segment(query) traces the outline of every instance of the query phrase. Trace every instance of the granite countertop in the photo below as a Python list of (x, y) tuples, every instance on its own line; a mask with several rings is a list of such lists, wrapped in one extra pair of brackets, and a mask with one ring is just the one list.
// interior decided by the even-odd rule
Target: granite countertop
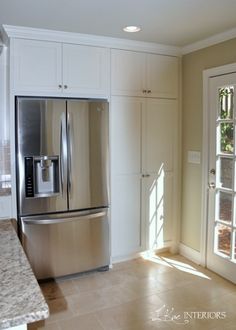
[(0, 223), (0, 330), (16, 326), (33, 322), (47, 318), (49, 314), (48, 306), (45, 301), (37, 281), (32, 271), (16, 233), (11, 220), (1, 220)]

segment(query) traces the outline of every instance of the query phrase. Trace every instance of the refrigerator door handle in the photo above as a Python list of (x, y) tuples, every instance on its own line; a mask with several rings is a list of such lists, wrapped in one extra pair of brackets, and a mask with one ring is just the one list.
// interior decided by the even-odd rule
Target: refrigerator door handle
[(61, 117), (60, 139), (60, 168), (61, 185), (62, 193), (63, 197), (66, 193), (66, 192), (65, 188), (67, 184), (66, 180), (67, 176), (65, 175), (67, 172), (67, 152), (66, 133), (66, 117), (64, 112)]
[(69, 195), (72, 196), (72, 137), (73, 131), (72, 133), (73, 128), (72, 123), (72, 117), (71, 119), (72, 114), (68, 111), (67, 116), (67, 121), (68, 139), (68, 187)]
[(23, 222), (26, 224), (40, 225), (55, 224), (62, 223), (66, 223), (77, 220), (81, 220), (92, 219), (105, 216), (107, 213), (106, 211), (102, 211), (100, 212), (87, 214), (81, 215), (79, 216), (78, 214), (76, 215), (64, 218), (52, 218), (32, 219), (22, 218)]

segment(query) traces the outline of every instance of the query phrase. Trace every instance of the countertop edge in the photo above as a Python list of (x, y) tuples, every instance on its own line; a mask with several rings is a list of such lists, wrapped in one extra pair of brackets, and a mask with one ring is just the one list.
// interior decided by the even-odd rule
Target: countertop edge
[(0, 330), (2, 330), (46, 319), (49, 315), (49, 308), (37, 281), (34, 275), (19, 239), (15, 230), (16, 221), (12, 219), (1, 219), (0, 222), (0, 299)]

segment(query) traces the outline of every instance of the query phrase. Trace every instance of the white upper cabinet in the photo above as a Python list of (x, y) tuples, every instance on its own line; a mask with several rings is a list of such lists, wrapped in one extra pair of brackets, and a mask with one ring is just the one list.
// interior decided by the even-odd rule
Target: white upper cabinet
[(44, 91), (54, 93), (61, 92), (59, 85), (61, 85), (62, 77), (61, 63), (62, 59), (62, 49), (60, 43), (40, 41), (19, 39), (14, 39), (13, 44), (13, 71), (13, 88), (15, 91), (28, 92), (28, 91), (33, 92)]
[(169, 98), (178, 98), (178, 58), (172, 56), (168, 56), (152, 54), (147, 54), (146, 59), (147, 74), (146, 76), (147, 80), (146, 83), (148, 96), (152, 97)]
[(75, 44), (68, 44), (56, 42), (52, 42), (33, 40), (13, 39), (13, 90), (19, 94), (23, 93), (52, 95), (89, 96), (93, 97), (100, 96), (107, 97), (109, 89), (109, 49), (101, 47), (86, 46)]
[(96, 95), (97, 94), (107, 94), (109, 78), (109, 53), (107, 49), (98, 47), (78, 45), (72, 44), (63, 44), (63, 84), (64, 92), (69, 93), (80, 93), (84, 94), (88, 93)]
[(111, 53), (111, 87), (112, 95), (120, 95), (149, 97), (172, 98), (174, 99), (178, 97), (178, 58), (173, 56), (169, 56), (122, 50), (113, 49)]
[(111, 82), (111, 89), (113, 95), (122, 95), (143, 96), (143, 91), (145, 87), (145, 54), (137, 52), (121, 50), (114, 50), (114, 48), (111, 52), (111, 73), (112, 77)]

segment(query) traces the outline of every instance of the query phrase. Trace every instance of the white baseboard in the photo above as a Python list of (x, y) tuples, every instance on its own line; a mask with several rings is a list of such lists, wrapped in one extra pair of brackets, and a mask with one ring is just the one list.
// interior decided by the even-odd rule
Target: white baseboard
[[(144, 250), (144, 249), (137, 252), (135, 252), (127, 255), (119, 256), (111, 256), (111, 261), (110, 266), (113, 264), (127, 261), (141, 257), (143, 257), (146, 253), (150, 253), (151, 251), (149, 250)], [(178, 253), (179, 247), (179, 245), (173, 244), (173, 241), (165, 241), (163, 244), (163, 246), (152, 251), (153, 253), (160, 253), (169, 251), (170, 252), (174, 254)]]
[[(118, 262), (123, 262), (139, 258), (145, 256), (145, 254), (150, 253), (150, 251), (149, 250), (146, 250), (142, 251), (134, 253), (128, 255), (122, 256), (111, 257), (111, 264), (120, 263)], [(165, 246), (167, 247), (158, 248), (160, 249), (155, 249), (155, 250), (151, 252), (156, 254), (165, 252), (170, 251), (171, 247), (169, 246)]]
[(201, 256), (200, 252), (191, 248), (187, 246), (182, 243), (179, 243), (179, 254), (194, 262), (199, 265), (200, 265), (201, 261)]
[(110, 258), (112, 259), (112, 264), (123, 262), (135, 259), (141, 257), (142, 252), (138, 252), (140, 253), (135, 253), (123, 256), (118, 256)]

